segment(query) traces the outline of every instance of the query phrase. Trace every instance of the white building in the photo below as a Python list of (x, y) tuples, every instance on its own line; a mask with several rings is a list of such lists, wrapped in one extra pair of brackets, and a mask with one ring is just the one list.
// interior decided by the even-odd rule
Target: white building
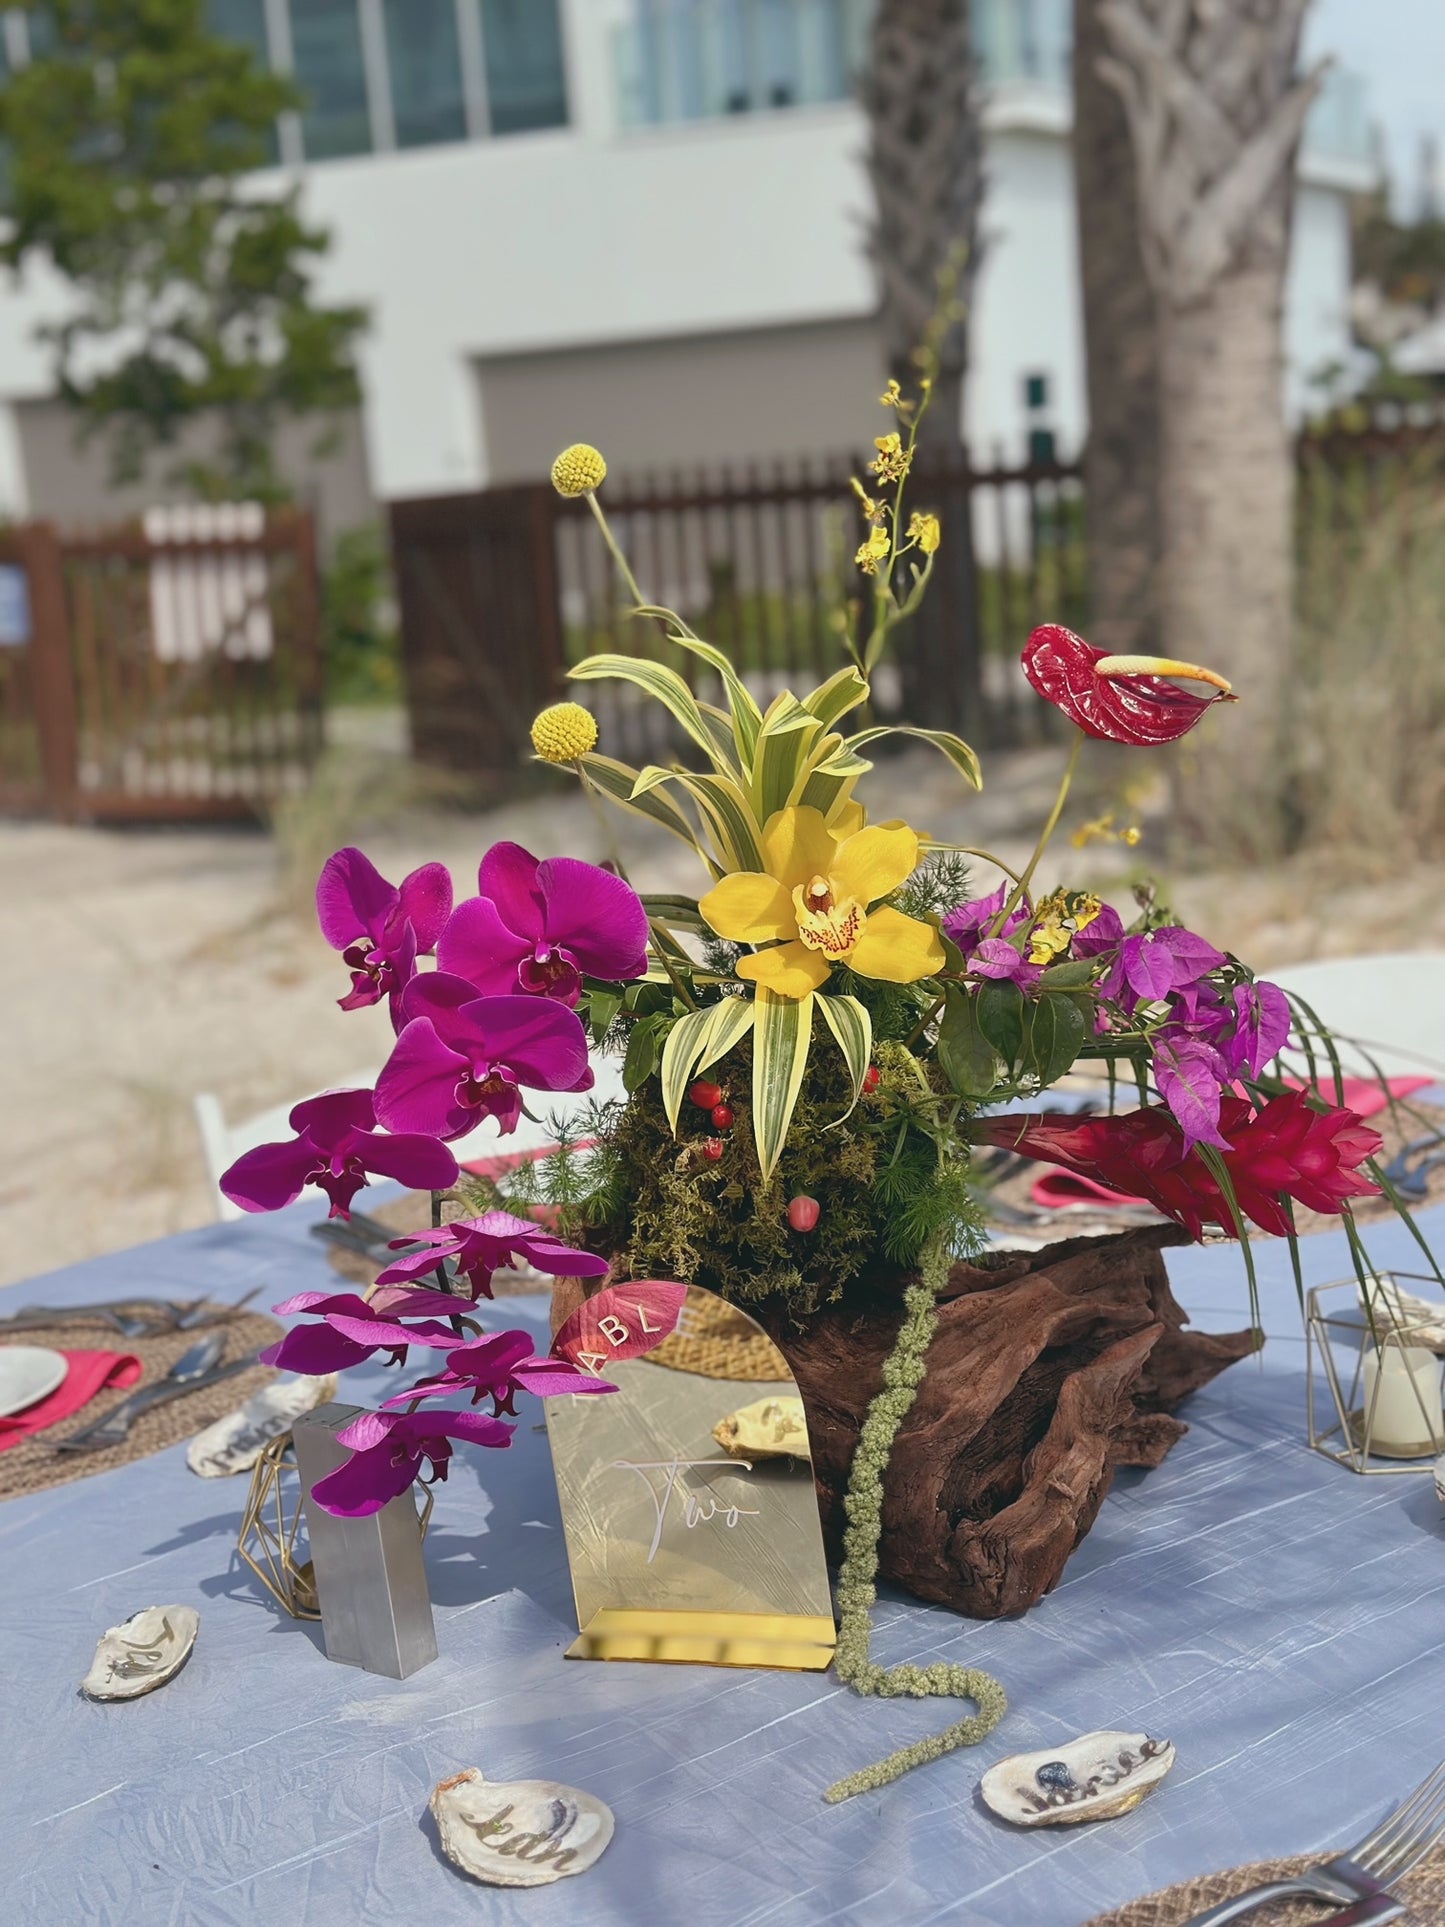
[[(333, 460), (322, 484), (333, 524), (362, 518), (367, 503), (539, 476), (558, 445), (595, 440), (619, 471), (854, 446), (876, 429), (879, 364), (870, 276), (860, 245), (868, 198), (860, 161), (865, 129), (849, 81), (866, 48), (870, 0), (211, 0), (217, 23), (299, 77), (313, 105), (277, 130), (280, 165), (303, 170), (308, 211), (333, 231), (323, 293), (370, 307), (374, 322), (363, 352), (364, 444)], [(977, 292), (967, 430), (977, 452), (1021, 453), (1030, 428), (1055, 431), (1062, 449), (1077, 447), (1085, 425), (1067, 86), (1069, 0), (973, 0), (988, 88), (988, 253)], [(1289, 406), (1298, 411), (1316, 371), (1348, 354), (1348, 194), (1374, 180), (1360, 84), (1336, 73), (1311, 120), (1301, 160), (1288, 300)], [(72, 452), (32, 330), (64, 294), (35, 277), (0, 298), (0, 512), (92, 516), (121, 505), (101, 493), (101, 456)], [(8, 15), (5, 46), (11, 61), (25, 58), (23, 17)]]

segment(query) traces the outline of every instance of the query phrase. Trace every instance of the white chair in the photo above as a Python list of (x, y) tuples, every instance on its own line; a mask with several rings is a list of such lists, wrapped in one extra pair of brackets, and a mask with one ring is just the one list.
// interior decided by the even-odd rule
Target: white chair
[[(193, 1106), (219, 1220), (232, 1220), (248, 1215), (221, 1193), (219, 1180), (240, 1155), (262, 1144), (284, 1141), (290, 1137), (289, 1114), (298, 1101), (321, 1092), (313, 1091), (228, 1125), (218, 1096), (209, 1092), (194, 1095)], [(376, 1069), (366, 1069), (328, 1083), (323, 1089), (372, 1088), (378, 1073)], [(322, 1193), (308, 1185), (302, 1196), (319, 1197)]]
[[(450, 1145), (460, 1163), (523, 1152), (545, 1152), (555, 1141), (547, 1122), (555, 1113), (570, 1120), (581, 1116), (591, 1098), (601, 1102), (626, 1096), (617, 1060), (593, 1055), (594, 1091), (583, 1095), (526, 1092), (530, 1108), (540, 1114), (537, 1122), (523, 1116), (515, 1132), (503, 1137), (492, 1120)], [(229, 1125), (217, 1095), (207, 1092), (195, 1095), (193, 1105), (219, 1219), (230, 1220), (247, 1215), (220, 1192), (220, 1177), (239, 1156), (261, 1144), (286, 1140), (290, 1134), (289, 1113), (300, 1097)], [(372, 1088), (379, 1072), (370, 1068), (327, 1084), (326, 1089)], [(315, 1187), (307, 1187), (302, 1196), (321, 1196)]]

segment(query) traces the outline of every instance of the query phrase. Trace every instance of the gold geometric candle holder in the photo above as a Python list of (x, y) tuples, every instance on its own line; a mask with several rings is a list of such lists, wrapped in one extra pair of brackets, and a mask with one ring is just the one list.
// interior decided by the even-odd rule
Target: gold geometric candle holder
[[(292, 1437), (289, 1431), (268, 1442), (255, 1465), (238, 1537), (238, 1553), (290, 1617), (315, 1621), (321, 1618), (312, 1561), (298, 1553), (298, 1536), (304, 1535), (304, 1511)], [(420, 1530), (425, 1534), (434, 1503), (434, 1490), (426, 1485), (419, 1513)]]
[[(1315, 1450), (1362, 1476), (1430, 1473), (1433, 1461), (1445, 1450), (1445, 1417), (1442, 1413), (1442, 1355), (1445, 1351), (1445, 1293), (1434, 1277), (1404, 1272), (1383, 1272), (1369, 1276), (1367, 1288), (1355, 1276), (1308, 1290), (1306, 1301), (1308, 1443)], [(1429, 1297), (1412, 1288), (1426, 1286)]]

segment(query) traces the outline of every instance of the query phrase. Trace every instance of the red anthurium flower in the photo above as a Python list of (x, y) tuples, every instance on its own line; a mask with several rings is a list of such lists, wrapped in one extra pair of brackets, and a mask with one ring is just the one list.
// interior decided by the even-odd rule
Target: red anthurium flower
[[(1228, 682), (1211, 670), (1159, 657), (1107, 655), (1061, 625), (1047, 624), (1033, 630), (1022, 653), (1022, 664), (1030, 685), (1091, 737), (1137, 746), (1154, 746), (1173, 741), (1191, 730), (1215, 702), (1236, 700)], [(1166, 677), (1180, 677), (1212, 685), (1217, 693), (1204, 698), (1179, 689)]]
[[(1381, 1149), (1383, 1139), (1349, 1110), (1316, 1111), (1301, 1091), (1272, 1098), (1257, 1114), (1244, 1099), (1225, 1094), (1219, 1111), (1220, 1153), (1231, 1178), (1241, 1213), (1266, 1230), (1283, 1236), (1291, 1225), (1282, 1201), (1286, 1196), (1320, 1213), (1337, 1213), (1350, 1197), (1375, 1194), (1376, 1187), (1359, 1173), (1359, 1166)], [(1234, 1231), (1230, 1209), (1208, 1164), (1187, 1142), (1178, 1122), (1163, 1108), (1147, 1107), (1118, 1117), (1081, 1118), (1065, 1115), (1000, 1116), (974, 1126), (980, 1140), (1070, 1169), (1125, 1194), (1146, 1199), (1200, 1240), (1206, 1221)]]

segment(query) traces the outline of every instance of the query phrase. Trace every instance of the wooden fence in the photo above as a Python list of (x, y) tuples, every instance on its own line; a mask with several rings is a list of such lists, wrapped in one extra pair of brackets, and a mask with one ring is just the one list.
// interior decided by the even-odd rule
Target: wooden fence
[(322, 672), (314, 533), (309, 515), (291, 510), (265, 515), (252, 504), (153, 512), (144, 523), (62, 538), (48, 523), (27, 524), (0, 535), (0, 811), (46, 813), (63, 820), (146, 821), (248, 818), (304, 783), (322, 742)]
[[(413, 743), (418, 759), (503, 788), (529, 752), (528, 729), (538, 708), (566, 693), (566, 668), (591, 652), (616, 651), (670, 661), (696, 685), (711, 673), (667, 645), (656, 624), (628, 617), (628, 600), (586, 503), (564, 501), (545, 483), (395, 503), (391, 523)], [(862, 464), (842, 459), (605, 485), (606, 512), (647, 598), (682, 614), (697, 632), (728, 653), (762, 700), (799, 678), (822, 679), (842, 663), (846, 605), (869, 587), (852, 562), (864, 529), (848, 480)], [(958, 731), (981, 746), (1029, 739), (1048, 723), (1017, 671), (1017, 653), (1031, 626), (1044, 619), (1081, 622), (1086, 588), (1080, 471), (1072, 464), (1043, 462), (1017, 467), (922, 469), (909, 484), (910, 505), (939, 513), (945, 534), (928, 600), (875, 681), (875, 707), (882, 721), (901, 715)], [(608, 683), (586, 688), (607, 752), (639, 765), (678, 751), (667, 716), (629, 686)]]

